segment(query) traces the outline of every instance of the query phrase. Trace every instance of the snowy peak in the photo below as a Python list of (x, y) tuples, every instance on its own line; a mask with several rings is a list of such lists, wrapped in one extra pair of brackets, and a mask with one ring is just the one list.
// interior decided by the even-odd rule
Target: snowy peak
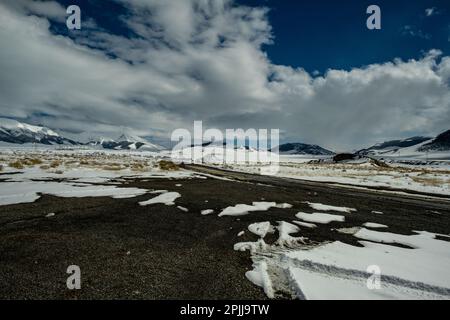
[(93, 146), (100, 146), (107, 149), (124, 150), (132, 150), (159, 151), (165, 149), (162, 147), (152, 143), (140, 137), (124, 133), (116, 140), (103, 138), (95, 139), (90, 139), (89, 143), (83, 143), (63, 137), (54, 131), (46, 127), (27, 124), (15, 120), (4, 118), (0, 118), (0, 142), (4, 142), (14, 144), (20, 144), (33, 143), (49, 145), (83, 145), (87, 144)]
[(31, 143), (37, 143), (49, 145), (62, 144), (69, 144), (74, 145), (79, 143), (69, 139), (63, 138), (54, 131), (46, 127), (27, 124), (12, 119), (0, 118), (0, 141), (10, 143), (20, 144)]
[(136, 136), (128, 134), (123, 133), (123, 134), (119, 136), (116, 140), (102, 140), (96, 143), (102, 145), (105, 149), (124, 150), (131, 150), (152, 151), (160, 151), (164, 149), (164, 148), (158, 145), (152, 143), (143, 138)]
[(45, 127), (31, 125), (19, 122), (15, 120), (4, 118), (0, 118), (0, 130), (4, 131), (8, 131), (12, 133), (18, 133), (25, 132), (31, 134), (40, 135), (59, 136), (57, 133)]
[(116, 139), (116, 141), (121, 142), (130, 142), (134, 143), (139, 142), (143, 143), (147, 143), (149, 142), (140, 137), (128, 134), (123, 133), (121, 136)]
[[(317, 145), (312, 145), (301, 143), (286, 143), (288, 144), (283, 144), (281, 145), (277, 148), (280, 154), (304, 155), (332, 155), (335, 153), (331, 151), (323, 148)], [(272, 149), (271, 151), (278, 151), (273, 149)]]

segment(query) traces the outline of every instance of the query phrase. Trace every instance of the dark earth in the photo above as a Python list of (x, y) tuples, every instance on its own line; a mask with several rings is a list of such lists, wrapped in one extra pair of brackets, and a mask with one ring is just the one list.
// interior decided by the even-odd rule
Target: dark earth
[[(136, 187), (155, 190), (164, 189), (181, 193), (174, 206), (159, 204), (143, 207), (137, 203), (155, 196), (150, 194), (128, 199), (114, 199), (106, 197), (78, 198), (62, 198), (45, 195), (33, 203), (0, 206), (0, 299), (265, 299), (264, 291), (246, 279), (245, 272), (253, 268), (249, 252), (235, 252), (232, 247), (237, 242), (258, 240), (256, 236), (247, 231), (249, 223), (268, 221), (275, 225), (277, 221), (293, 221), (297, 212), (314, 212), (304, 201), (356, 208), (356, 213), (345, 214), (347, 222), (322, 225), (315, 229), (302, 228), (299, 234), (315, 242), (339, 240), (354, 245), (359, 245), (353, 236), (339, 233), (334, 228), (361, 226), (365, 221), (389, 225), (386, 231), (411, 235), (414, 230), (427, 231), (446, 235), (450, 234), (450, 199), (394, 193), (295, 180), (228, 172), (199, 166), (190, 166), (189, 169), (231, 179), (226, 180), (210, 177), (178, 180), (172, 179), (129, 179), (121, 187)], [(239, 217), (217, 217), (223, 208), (241, 203), (250, 204), (254, 201), (270, 201), (293, 204), (292, 210), (276, 208)], [(70, 290), (66, 287), (67, 269), (71, 264), (81, 267), (81, 290)], [(215, 209), (214, 215), (202, 216), (200, 210)], [(269, 242), (277, 240), (276, 233), (265, 240)], [(177, 206), (187, 207), (190, 212), (182, 212)], [(441, 240), (450, 241), (448, 236), (438, 236)], [(374, 209), (385, 214), (373, 214)], [(49, 213), (55, 213), (54, 217), (45, 217)], [(246, 229), (242, 237), (236, 235)]]

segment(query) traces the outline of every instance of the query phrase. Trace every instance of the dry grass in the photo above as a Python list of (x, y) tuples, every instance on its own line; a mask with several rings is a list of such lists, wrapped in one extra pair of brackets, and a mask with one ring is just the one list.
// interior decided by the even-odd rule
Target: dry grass
[(18, 161), (11, 162), (7, 165), (10, 167), (17, 169), (24, 169), (24, 166), (20, 160), (16, 160)]
[(119, 171), (123, 169), (121, 166), (113, 165), (107, 165), (102, 167), (103, 170), (114, 171)]
[(142, 172), (147, 171), (147, 168), (146, 163), (135, 163), (131, 165), (131, 170), (133, 171)]
[(178, 165), (177, 165), (171, 161), (163, 160), (162, 160), (158, 162), (158, 165), (161, 170), (170, 171), (176, 171), (180, 169)]
[(415, 176), (411, 177), (412, 180), (418, 183), (429, 186), (434, 186), (439, 187), (444, 185), (444, 181), (442, 179), (427, 177), (422, 177)]
[(33, 166), (38, 165), (43, 163), (43, 161), (37, 158), (25, 158), (23, 159), (18, 159), (9, 163), (8, 165), (11, 167), (18, 169), (24, 169), (25, 166)]
[(28, 165), (29, 166), (39, 165), (43, 163), (43, 161), (37, 158), (27, 158), (23, 160), (24, 164)]
[(55, 160), (51, 162), (50, 167), (52, 168), (56, 168), (60, 166), (61, 165), (61, 161), (57, 160)]

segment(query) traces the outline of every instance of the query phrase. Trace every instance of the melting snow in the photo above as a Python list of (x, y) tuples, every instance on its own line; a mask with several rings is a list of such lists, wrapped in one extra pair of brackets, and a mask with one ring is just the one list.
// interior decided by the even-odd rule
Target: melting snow
[(364, 223), (363, 226), (370, 228), (388, 228), (388, 226), (383, 224), (374, 223), (370, 222), (366, 222), (368, 223)]
[(278, 226), (277, 228), (279, 235), (279, 237), (276, 243), (276, 245), (283, 247), (288, 246), (286, 247), (290, 247), (299, 243), (304, 243), (305, 238), (301, 237), (292, 237), (291, 234), (298, 233), (300, 230), (297, 226), (290, 223), (284, 221), (280, 221)]
[(277, 204), (276, 207), (279, 208), (284, 209), (288, 209), (294, 207), (290, 204), (286, 203), (280, 203), (282, 204)]
[(298, 221), (294, 221), (292, 222), (300, 226), (308, 228), (315, 228), (318, 226), (312, 223), (309, 223)]
[(220, 216), (237, 216), (246, 215), (254, 211), (266, 211), (271, 208), (273, 207), (277, 207), (278, 205), (274, 202), (253, 202), (252, 205), (240, 204), (233, 206), (225, 208), (219, 215)]
[(310, 214), (308, 213), (300, 212), (296, 214), (296, 217), (304, 221), (308, 222), (324, 224), (327, 224), (334, 221), (337, 222), (343, 222), (345, 221), (345, 217), (340, 215), (336, 215), (321, 213), (314, 213)]
[[(279, 243), (270, 246), (261, 239), (256, 242), (236, 243), (235, 250), (250, 250), (253, 262), (253, 270), (247, 272), (246, 277), (255, 284), (262, 287), (269, 298), (275, 298), (275, 292), (282, 292), (295, 298), (308, 299), (450, 299), (450, 255), (450, 242), (435, 239), (436, 234), (425, 232), (418, 232), (409, 236), (357, 228), (347, 228), (358, 238), (371, 241), (359, 241), (364, 247), (357, 247), (337, 241), (313, 247), (306, 245), (283, 251)], [(298, 230), (295, 226), (281, 221), (278, 228), (281, 239)], [(373, 284), (374, 270), (380, 270), (380, 288), (373, 288), (368, 285)], [(393, 246), (388, 244), (403, 244), (415, 249), (410, 249)]]
[(347, 228), (344, 228), (334, 229), (338, 232), (344, 234), (348, 234), (353, 235), (357, 233), (362, 228), (358, 227), (351, 227)]
[(201, 213), (203, 215), (208, 215), (214, 213), (214, 210), (212, 209), (205, 209), (207, 210), (202, 210)]
[(90, 185), (66, 182), (40, 181), (27, 181), (25, 182), (4, 182), (0, 183), (0, 205), (8, 205), (12, 204), (33, 202), (40, 198), (40, 194), (48, 194), (60, 197), (99, 197), (104, 196), (116, 198), (129, 198), (138, 196), (147, 193), (147, 190), (135, 188), (119, 188), (115, 186), (94, 185)]
[(274, 232), (274, 228), (271, 226), (270, 222), (262, 222), (258, 223), (254, 223), (249, 225), (248, 228), (249, 231), (259, 236), (261, 237), (259, 238), (263, 238), (265, 237), (267, 233), (272, 233)]
[[(354, 298), (404, 298), (413, 299), (450, 297), (450, 255), (450, 243), (435, 239), (435, 234), (422, 232), (409, 236), (367, 230), (362, 229), (354, 235), (359, 238), (383, 243), (377, 243), (360, 241), (365, 247), (356, 247), (342, 243), (338, 241), (309, 250), (299, 250), (286, 253), (287, 259), (291, 259), (291, 265), (293, 272), (294, 278), (306, 298), (337, 298), (341, 297)], [(366, 285), (367, 279), (372, 275), (366, 271), (371, 264), (379, 267), (382, 276), (380, 290), (369, 290)], [(416, 249), (406, 249), (388, 245), (384, 243), (395, 243), (407, 245)], [(321, 283), (326, 283), (327, 290), (320, 293), (318, 289)], [(339, 289), (348, 284), (348, 289), (341, 291)], [(316, 266), (314, 271), (310, 268), (302, 266)], [(309, 282), (313, 279), (318, 282)]]
[(356, 211), (357, 210), (353, 208), (341, 207), (326, 205), (318, 203), (304, 202), (307, 203), (312, 209), (320, 211), (333, 211), (349, 213)]
[(245, 273), (246, 277), (253, 283), (258, 286), (262, 287), (264, 291), (269, 298), (274, 298), (274, 291), (272, 285), (271, 279), (268, 273), (268, 269), (267, 265), (265, 261), (254, 262), (253, 267), (254, 269)]
[(141, 206), (145, 206), (153, 204), (160, 204), (158, 203), (164, 204), (169, 206), (174, 205), (175, 205), (175, 200), (182, 196), (177, 192), (168, 192), (160, 195), (156, 197), (146, 201), (140, 202), (139, 203)]

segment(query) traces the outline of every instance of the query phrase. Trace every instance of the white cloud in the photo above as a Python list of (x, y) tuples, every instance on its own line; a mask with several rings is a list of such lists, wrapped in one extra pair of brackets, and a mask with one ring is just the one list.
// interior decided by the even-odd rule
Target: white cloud
[(206, 126), (222, 128), (279, 128), (289, 140), (315, 143), (340, 150), (361, 146), (387, 138), (395, 138), (415, 134), (434, 134), (447, 128), (450, 118), (450, 99), (448, 85), (450, 77), (450, 57), (441, 57), (440, 51), (432, 51), (420, 59), (407, 61), (398, 60), (351, 70), (330, 70), (321, 76), (317, 74), (311, 75), (304, 70), (272, 64), (261, 48), (261, 44), (273, 42), (266, 9), (238, 6), (227, 0), (218, 1), (198, 0), (132, 0), (125, 2), (132, 14), (124, 21), (141, 37), (131, 39), (90, 28), (79, 33), (75, 40), (50, 34), (48, 21), (44, 17), (28, 16), (17, 6), (0, 4), (0, 97), (0, 115), (31, 119), (37, 123), (43, 123), (51, 127), (114, 135), (120, 133), (122, 126), (131, 127), (136, 134), (169, 137), (172, 130), (179, 127), (191, 127), (194, 120), (203, 120)]
[(439, 12), (436, 7), (433, 7), (425, 9), (425, 13), (427, 17), (434, 16), (434, 15), (438, 15), (439, 13)]
[(25, 14), (31, 14), (46, 17), (53, 20), (61, 22), (65, 21), (66, 17), (66, 9), (64, 8), (58, 3), (54, 1), (47, 1), (49, 0), (41, 1), (17, 0), (7, 2), (9, 6), (10, 6), (16, 10), (18, 10)]

